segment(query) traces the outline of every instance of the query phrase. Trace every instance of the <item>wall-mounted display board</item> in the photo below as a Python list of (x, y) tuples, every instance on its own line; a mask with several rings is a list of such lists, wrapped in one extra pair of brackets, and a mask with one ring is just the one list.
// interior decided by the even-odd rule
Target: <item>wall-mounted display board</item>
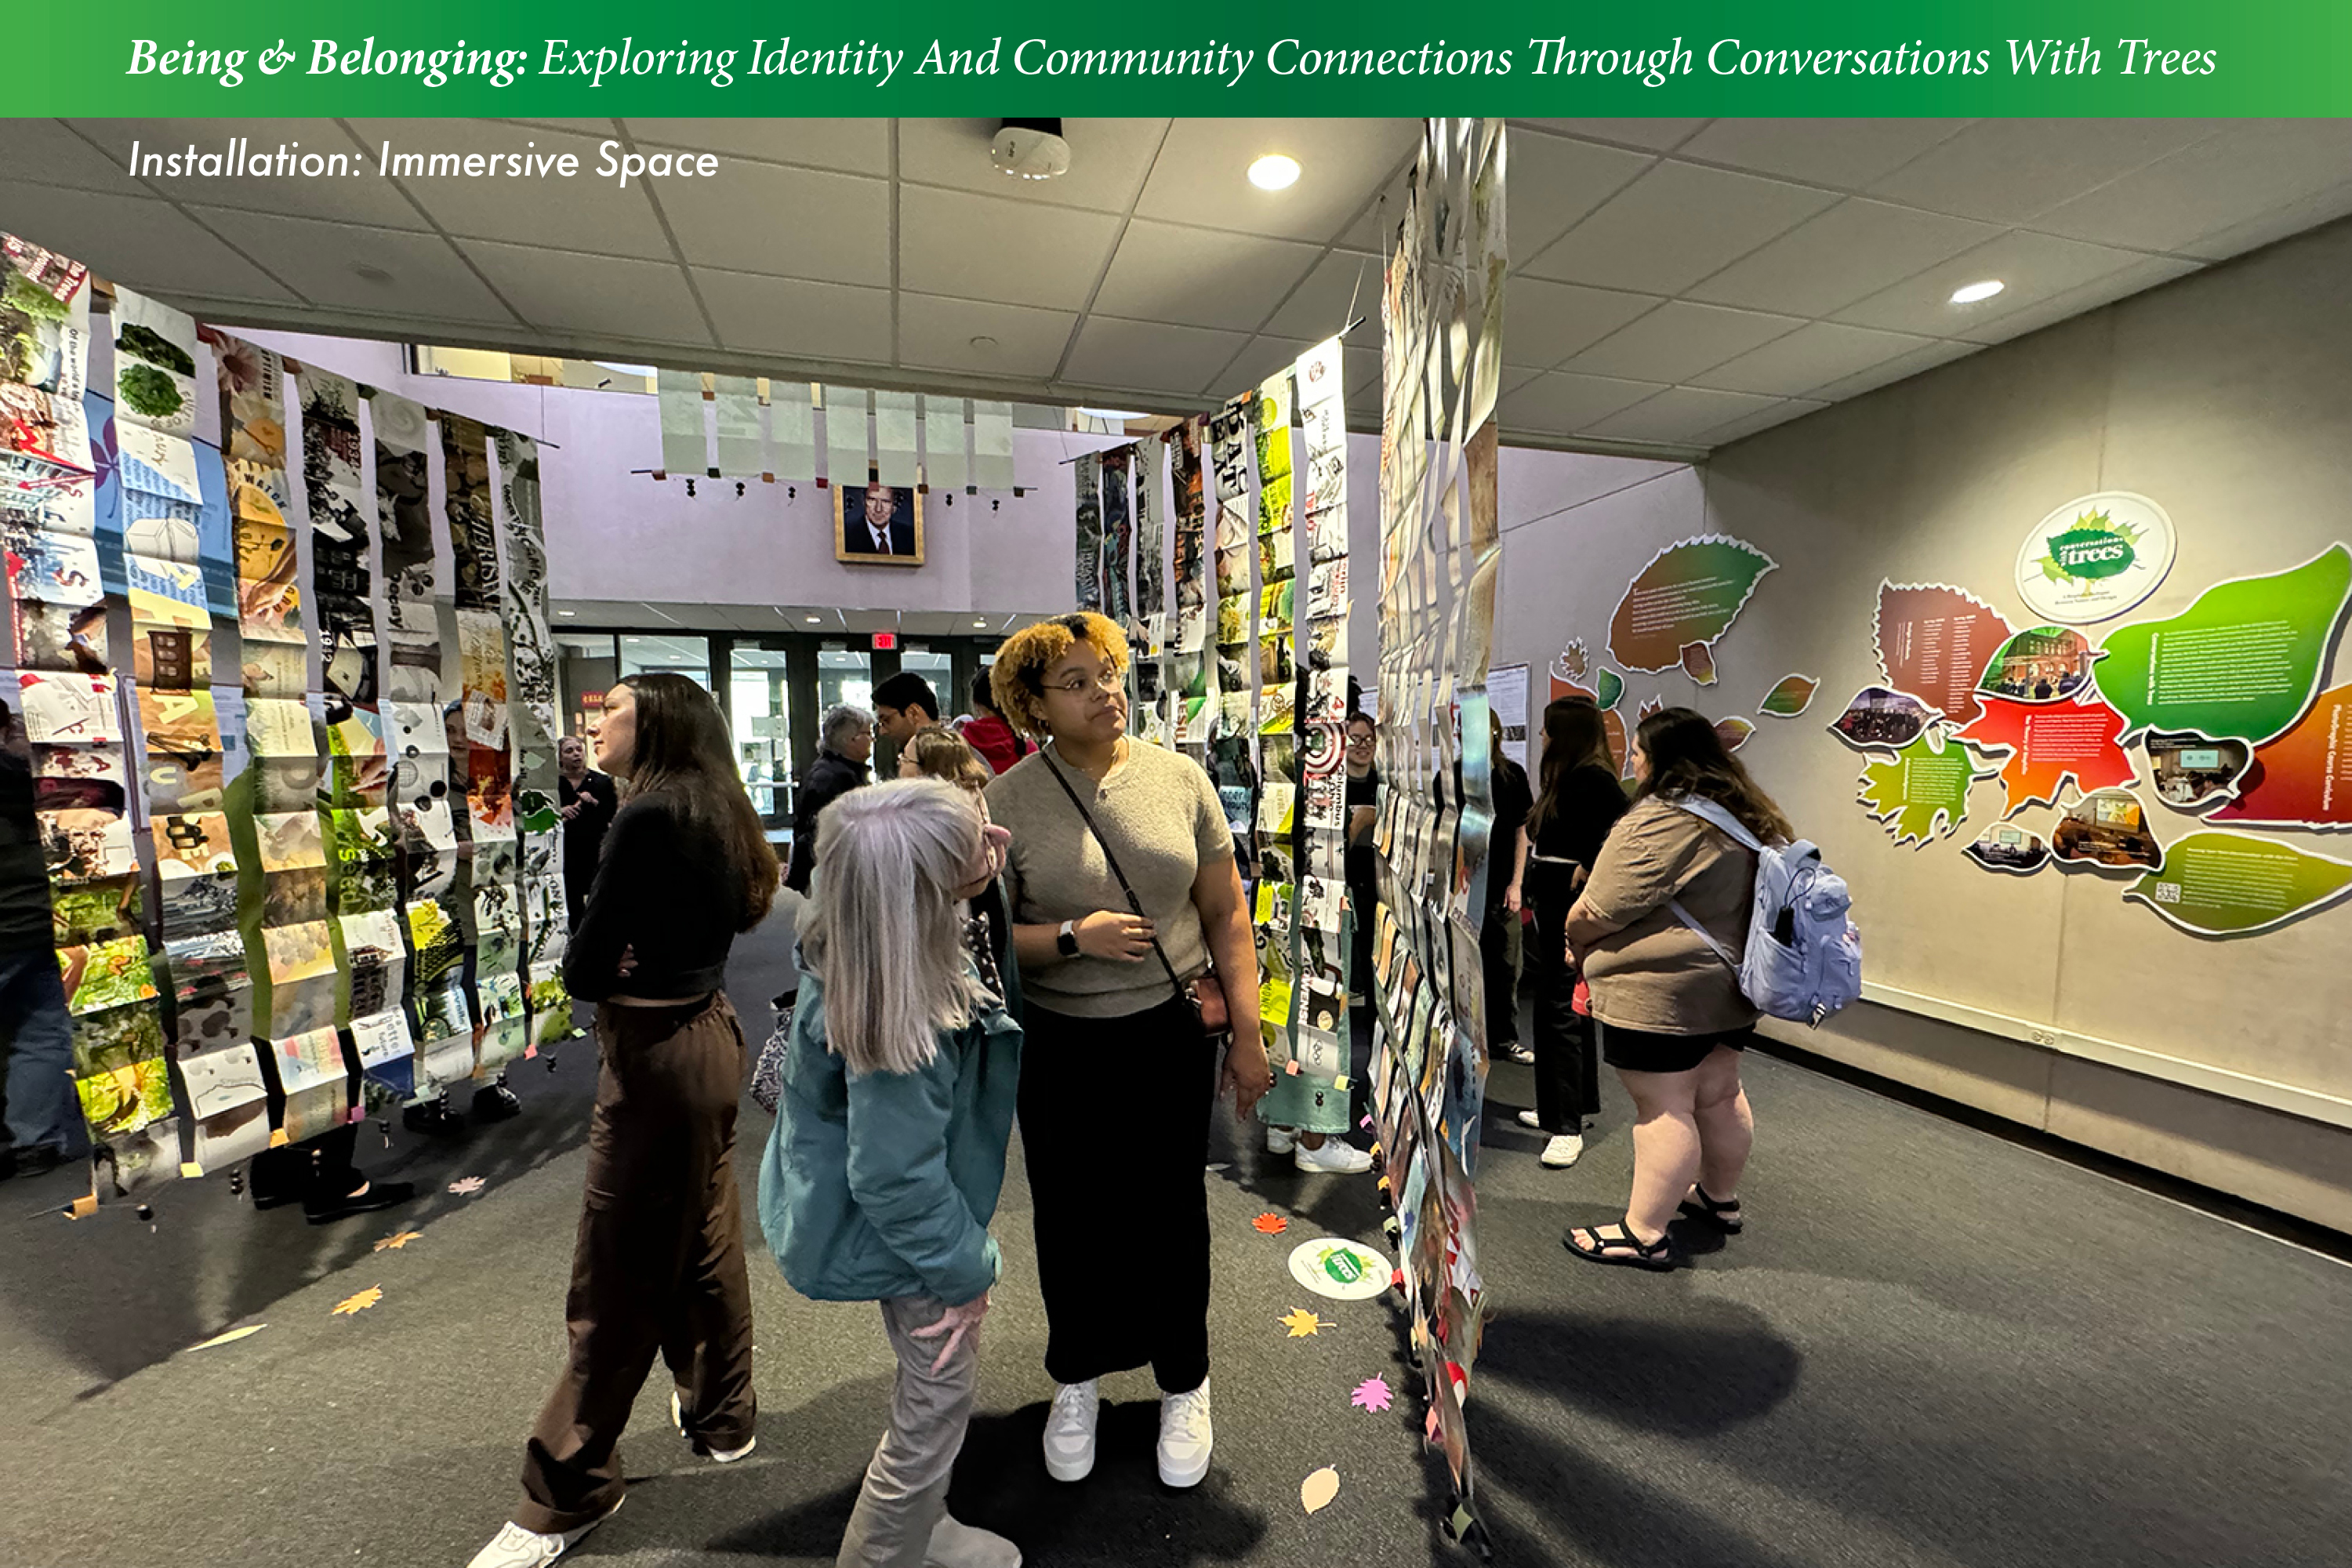
[(2030, 531), (2018, 553), (2015, 583), (2020, 596), (2037, 616), (2065, 626), (2105, 622), (2129, 612), (2157, 591), (2173, 566), (2178, 545), (2171, 519), (2162, 507), (2149, 498), (2126, 491), (2106, 491), (2078, 498), (2054, 509)]

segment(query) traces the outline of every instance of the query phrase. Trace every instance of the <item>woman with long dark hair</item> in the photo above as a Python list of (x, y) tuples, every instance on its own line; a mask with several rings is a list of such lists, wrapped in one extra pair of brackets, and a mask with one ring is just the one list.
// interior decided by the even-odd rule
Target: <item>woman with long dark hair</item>
[[(1795, 836), (1785, 816), (1725, 748), (1711, 721), (1691, 710), (1670, 707), (1641, 722), (1630, 752), (1637, 795), (1603, 846), (1591, 877), (1569, 916), (1567, 939), (1582, 962), (1603, 1054), (1635, 1102), (1633, 1185), (1622, 1222), (1569, 1231), (1563, 1240), (1571, 1253), (1589, 1261), (1664, 1270), (1678, 1263), (1667, 1226), (1678, 1211), (1731, 1235), (1744, 1227), (1738, 1187), (1753, 1143), (1753, 1117), (1739, 1078), (1740, 1052), (1752, 1041), (1758, 1012), (1739, 988), (1735, 964), (1744, 950), (1757, 868), (1754, 855), (1677, 802), (1703, 798), (1726, 809), (1762, 843), (1788, 843)], [(1697, 922), (1732, 954), (1728, 963), (1685, 919)]]
[(1576, 971), (1567, 949), (1569, 910), (1596, 862), (1610, 831), (1628, 808), (1600, 710), (1590, 699), (1563, 696), (1544, 709), (1539, 793), (1525, 826), (1528, 844), (1527, 880), (1536, 911), (1533, 1039), (1537, 1106), (1519, 1114), (1522, 1122), (1549, 1134), (1539, 1158), (1546, 1166), (1566, 1169), (1581, 1158), (1585, 1122), (1599, 1112), (1598, 1065), (1590, 1022), (1572, 1006)]
[(594, 734), (598, 767), (624, 780), (624, 804), (612, 823), (581, 924), (569, 946), (563, 977), (573, 996), (596, 1002), (600, 1075), (590, 1131), (586, 1190), (566, 1308), (569, 1358), (526, 1444), (523, 1503), (471, 1568), (542, 1568), (618, 1507), (625, 1492), (616, 1443), (657, 1352), (674, 1381), (673, 1419), (699, 1452), (722, 1463), (743, 1458), (754, 1447), (751, 1313), (737, 1184), (731, 1167), (735, 1114), (746, 1064), (742, 1034), (722, 988), (732, 938), (763, 920), (777, 891), (779, 865), (736, 772), (728, 729), (711, 695), (680, 674), (634, 675), (612, 689)]

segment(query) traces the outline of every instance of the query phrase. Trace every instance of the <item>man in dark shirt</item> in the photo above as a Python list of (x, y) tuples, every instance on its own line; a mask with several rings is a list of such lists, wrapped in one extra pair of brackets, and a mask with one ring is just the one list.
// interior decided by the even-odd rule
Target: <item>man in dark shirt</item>
[(563, 867), (570, 927), (576, 931), (606, 833), (618, 808), (616, 782), (611, 775), (588, 769), (584, 744), (578, 737), (565, 736), (559, 742), (559, 780), (560, 813), (563, 819)]
[(70, 1022), (54, 946), (48, 881), (34, 807), (34, 786), (29, 754), (5, 702), (0, 702), (0, 1177), (44, 1173), (67, 1158), (76, 1121), (72, 1088)]

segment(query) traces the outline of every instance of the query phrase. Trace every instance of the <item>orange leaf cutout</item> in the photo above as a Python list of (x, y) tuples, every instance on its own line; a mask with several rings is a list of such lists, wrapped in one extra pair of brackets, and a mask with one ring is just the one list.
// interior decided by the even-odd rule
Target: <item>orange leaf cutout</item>
[(373, 1286), (345, 1299), (335, 1305), (331, 1315), (353, 1315), (371, 1308), (381, 1300), (383, 1294), (380, 1286)]
[(377, 1240), (373, 1247), (373, 1251), (394, 1250), (403, 1249), (411, 1241), (421, 1238), (422, 1233), (410, 1230), (404, 1230)]
[(1978, 750), (2007, 752), (2000, 776), (2005, 794), (2004, 817), (2034, 803), (2054, 803), (2069, 776), (2082, 792), (2132, 784), (2137, 775), (2133, 761), (2116, 742), (2129, 721), (2104, 700), (2086, 703), (2033, 703), (1990, 694), (1977, 696), (1983, 713), (1958, 731), (1958, 740)]
[(1283, 1234), (1287, 1229), (1287, 1219), (1279, 1215), (1268, 1212), (1260, 1214), (1253, 1222), (1254, 1228), (1262, 1234), (1272, 1236)]

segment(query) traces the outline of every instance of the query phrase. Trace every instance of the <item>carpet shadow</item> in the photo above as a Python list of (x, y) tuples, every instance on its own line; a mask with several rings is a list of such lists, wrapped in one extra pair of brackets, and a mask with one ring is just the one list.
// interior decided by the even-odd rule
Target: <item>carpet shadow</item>
[(1561, 1311), (1506, 1311), (1488, 1326), (1476, 1365), (1479, 1375), (1496, 1377), (1633, 1428), (1675, 1436), (1701, 1436), (1756, 1419), (1788, 1400), (1801, 1378), (1804, 1358), (1760, 1313), (1737, 1303), (1682, 1297), (1674, 1321), (1663, 1321)]

